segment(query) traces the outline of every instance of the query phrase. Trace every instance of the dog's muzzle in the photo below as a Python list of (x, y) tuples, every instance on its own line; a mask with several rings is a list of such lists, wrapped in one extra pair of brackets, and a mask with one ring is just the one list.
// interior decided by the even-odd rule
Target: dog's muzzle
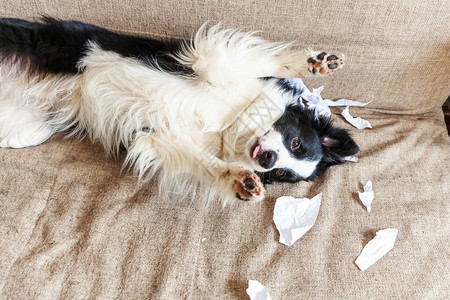
[(259, 158), (258, 162), (260, 166), (266, 169), (271, 169), (274, 165), (277, 160), (277, 153), (274, 151), (268, 150), (270, 151), (263, 151), (259, 157)]

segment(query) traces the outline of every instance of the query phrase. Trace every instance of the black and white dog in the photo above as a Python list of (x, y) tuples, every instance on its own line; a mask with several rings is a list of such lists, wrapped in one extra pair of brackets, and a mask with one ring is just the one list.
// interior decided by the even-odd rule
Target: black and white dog
[[(61, 21), (45, 17), (42, 22), (32, 22), (16, 19), (0, 19), (0, 147), (22, 148), (41, 144), (56, 132), (68, 131), (72, 134), (86, 135), (102, 144), (108, 153), (115, 155), (124, 148), (127, 152), (125, 162), (142, 180), (158, 175), (161, 192), (175, 187), (185, 191), (193, 178), (211, 187), (224, 199), (260, 200), (264, 198), (265, 190), (262, 181), (288, 181), (311, 180), (325, 171), (328, 166), (341, 163), (341, 158), (359, 152), (358, 147), (345, 130), (334, 128), (330, 119), (315, 116), (313, 112), (303, 107), (298, 93), (286, 84), (285, 78), (326, 75), (341, 67), (342, 59), (321, 51), (294, 51), (289, 44), (268, 42), (251, 33), (222, 29), (218, 25), (207, 29), (203, 26), (190, 40), (158, 40), (115, 33), (99, 27), (74, 21)], [(234, 142), (229, 144), (229, 130), (239, 121), (245, 121), (248, 109), (263, 98), (269, 99), (272, 104), (283, 108), (275, 119), (268, 119), (265, 129), (247, 129), (244, 133), (235, 135)], [(189, 178), (181, 181), (175, 180), (177, 174), (189, 174)]]

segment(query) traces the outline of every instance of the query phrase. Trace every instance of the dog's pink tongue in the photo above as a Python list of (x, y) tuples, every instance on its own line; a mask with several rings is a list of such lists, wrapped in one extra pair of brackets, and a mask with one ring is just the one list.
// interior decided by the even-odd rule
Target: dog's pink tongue
[(260, 148), (259, 144), (256, 148), (255, 146), (254, 152), (253, 150), (252, 158), (256, 158), (256, 157), (259, 152)]

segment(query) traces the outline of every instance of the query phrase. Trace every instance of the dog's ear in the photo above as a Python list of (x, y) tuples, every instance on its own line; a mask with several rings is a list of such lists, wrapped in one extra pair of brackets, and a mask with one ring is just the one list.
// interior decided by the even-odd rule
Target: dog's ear
[(355, 142), (350, 136), (347, 131), (342, 129), (333, 127), (333, 128), (328, 134), (321, 137), (322, 146), (327, 148), (327, 149), (340, 157), (344, 157), (346, 156), (353, 155), (359, 152), (359, 147)]
[(305, 179), (307, 181), (313, 180), (325, 172), (329, 166), (340, 164), (343, 162), (343, 157), (353, 155), (359, 152), (359, 148), (358, 146), (346, 130), (334, 127), (331, 119), (326, 117), (314, 118), (313, 123), (319, 136), (322, 146), (323, 157), (316, 167), (315, 172)]
[(358, 146), (346, 130), (340, 128), (334, 127), (331, 119), (327, 118), (320, 117), (317, 121), (318, 121), (318, 132), (319, 136), (322, 146), (325, 155), (330, 156), (333, 160), (342, 158), (346, 156), (353, 155), (359, 152), (359, 148)]

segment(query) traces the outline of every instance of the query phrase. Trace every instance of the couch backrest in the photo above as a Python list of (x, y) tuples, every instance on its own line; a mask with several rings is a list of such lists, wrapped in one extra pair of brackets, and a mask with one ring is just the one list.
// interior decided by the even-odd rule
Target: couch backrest
[(362, 101), (373, 100), (369, 107), (389, 113), (417, 114), (437, 111), (450, 93), (450, 1), (434, 0), (374, 0), (370, 1), (326, 0), (289, 0), (277, 1), (273, 0), (253, 1), (242, 0), (234, 1), (208, 0), (177, 1), (159, 0), (124, 0), (102, 1), (65, 0), (58, 1), (38, 0), (31, 2), (23, 0), (1, 0), (0, 16), (35, 19), (40, 15), (48, 15), (64, 19), (75, 19), (106, 27), (110, 29), (139, 34), (166, 36), (187, 37), (207, 20), (212, 24), (220, 22), (225, 26), (247, 30), (261, 30), (264, 38), (281, 41), (295, 41), (301, 47), (308, 47), (329, 52), (346, 53), (347, 61), (345, 69), (328, 78), (306, 80), (310, 88), (325, 85), (323, 96), (330, 98), (348, 98)]

